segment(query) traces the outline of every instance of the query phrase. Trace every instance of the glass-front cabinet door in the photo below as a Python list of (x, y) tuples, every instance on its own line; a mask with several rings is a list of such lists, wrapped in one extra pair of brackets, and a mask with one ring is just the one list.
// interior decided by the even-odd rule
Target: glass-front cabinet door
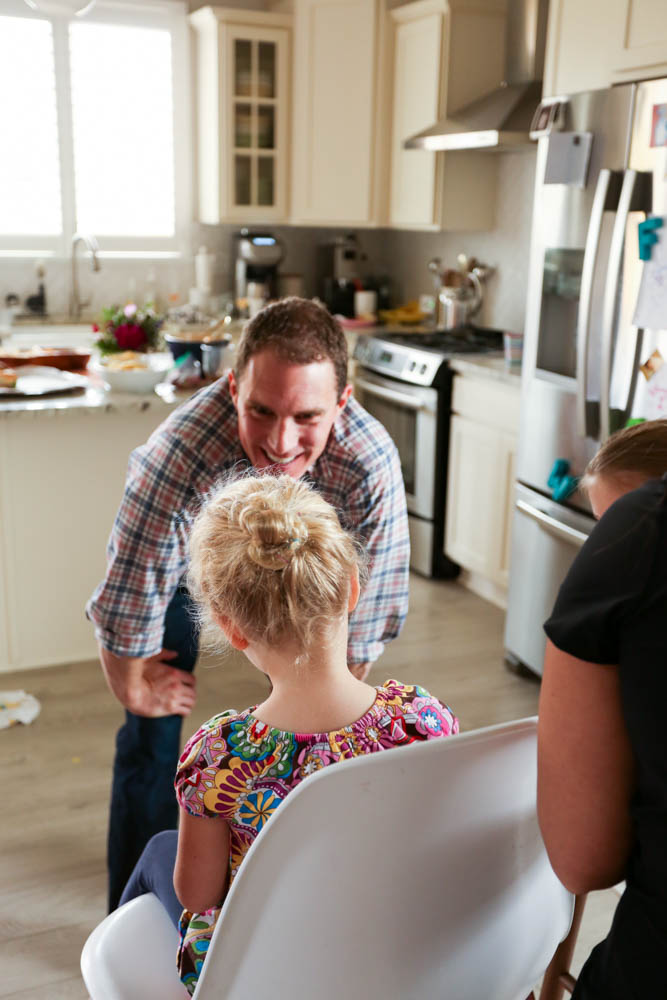
[(289, 49), (291, 29), (291, 14), (227, 8), (206, 7), (191, 13), (190, 22), (195, 32), (195, 63), (197, 74), (197, 104), (199, 221), (212, 224), (223, 222), (257, 223), (283, 221), (287, 215), (287, 173), (289, 130)]
[(287, 82), (286, 55), (287, 32), (235, 27), (229, 30), (226, 50), (229, 87), (227, 146), (226, 200), (229, 206), (229, 217), (245, 220), (278, 218), (285, 215)]

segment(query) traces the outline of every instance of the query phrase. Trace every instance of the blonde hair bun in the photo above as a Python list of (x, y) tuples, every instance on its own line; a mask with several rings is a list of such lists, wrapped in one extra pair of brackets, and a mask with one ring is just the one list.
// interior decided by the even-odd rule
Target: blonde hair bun
[(248, 535), (247, 555), (252, 561), (264, 569), (282, 572), (291, 561), (294, 555), (302, 549), (308, 538), (308, 529), (300, 513), (291, 513), (283, 507), (275, 506), (268, 503), (266, 497), (259, 493), (248, 499), (239, 515), (239, 525)]
[(366, 561), (362, 548), (340, 523), (336, 512), (312, 486), (284, 475), (259, 474), (239, 477), (216, 490), (208, 499), (193, 523), (190, 540), (189, 588), (199, 606), (200, 621), (210, 636), (219, 631), (215, 626), (223, 618), (233, 623), (244, 637), (269, 643), (280, 642), (288, 637), (305, 651), (347, 612), (350, 581), (356, 570), (363, 579)]

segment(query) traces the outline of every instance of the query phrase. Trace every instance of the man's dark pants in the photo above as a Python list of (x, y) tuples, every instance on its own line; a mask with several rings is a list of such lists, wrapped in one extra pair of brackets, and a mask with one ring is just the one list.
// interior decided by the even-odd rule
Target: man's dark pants
[[(182, 717), (175, 715), (154, 719), (143, 718), (126, 711), (126, 721), (117, 734), (111, 797), (108, 844), (109, 893), (108, 900), (110, 912), (116, 908), (126, 884), (146, 844), (153, 835), (161, 831), (176, 828), (178, 811), (174, 787), (174, 779), (180, 748)], [(177, 652), (179, 656), (169, 663), (188, 672), (194, 671), (198, 650), (197, 631), (192, 613), (192, 602), (186, 589), (180, 586), (168, 607), (165, 622), (163, 647)]]

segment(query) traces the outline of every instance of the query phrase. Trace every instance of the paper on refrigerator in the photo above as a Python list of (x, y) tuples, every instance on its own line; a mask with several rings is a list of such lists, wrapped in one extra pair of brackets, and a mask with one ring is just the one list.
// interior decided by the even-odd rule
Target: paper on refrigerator
[(657, 242), (653, 245), (651, 258), (643, 264), (643, 269), (633, 321), (633, 325), (640, 328), (652, 330), (667, 330), (667, 220), (663, 220), (663, 225), (656, 233), (658, 237)]

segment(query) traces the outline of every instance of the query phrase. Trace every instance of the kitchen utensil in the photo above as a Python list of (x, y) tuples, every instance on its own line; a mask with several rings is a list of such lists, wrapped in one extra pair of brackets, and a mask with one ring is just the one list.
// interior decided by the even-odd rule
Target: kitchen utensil
[(214, 378), (223, 375), (225, 371), (231, 367), (233, 356), (233, 347), (230, 339), (225, 341), (218, 341), (210, 343), (203, 343), (201, 346), (202, 369), (204, 377), (210, 377)]
[(442, 286), (438, 295), (437, 324), (439, 328), (452, 329), (466, 324), (480, 309), (483, 298), (482, 284), (478, 276), (473, 271), (468, 274), (466, 283), (455, 286)]
[(4, 401), (8, 401), (12, 398), (26, 396), (42, 396), (87, 388), (90, 384), (87, 377), (79, 374), (75, 374), (48, 367), (30, 365), (15, 368), (17, 378), (16, 388), (0, 388), (0, 396)]
[(12, 351), (0, 352), (0, 362), (15, 367), (19, 365), (35, 365), (64, 370), (80, 370), (85, 369), (91, 356), (91, 351), (83, 348), (60, 347), (44, 348), (36, 347), (18, 348)]

